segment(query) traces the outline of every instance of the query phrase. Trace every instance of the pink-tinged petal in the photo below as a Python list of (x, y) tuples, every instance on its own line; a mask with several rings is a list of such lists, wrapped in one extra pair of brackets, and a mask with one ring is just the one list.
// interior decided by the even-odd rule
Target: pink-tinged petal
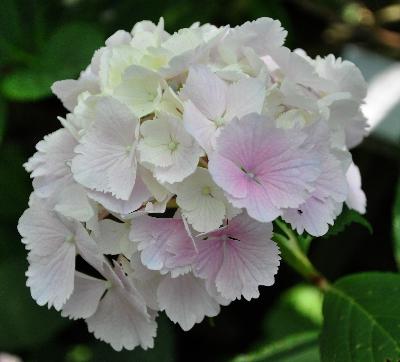
[(218, 292), (227, 300), (239, 299), (243, 296), (247, 300), (259, 297), (258, 286), (273, 284), (280, 260), (278, 246), (271, 240), (272, 234), (272, 225), (268, 223), (259, 223), (245, 214), (241, 214), (230, 221), (227, 227), (208, 234), (206, 239), (197, 241), (199, 253), (194, 264), (193, 269), (198, 276), (214, 282)]
[(106, 193), (94, 191), (88, 191), (88, 196), (92, 199), (100, 203), (104, 207), (108, 210), (117, 214), (126, 215), (138, 209), (147, 201), (151, 198), (151, 194), (142, 180), (141, 177), (137, 177), (136, 181), (128, 200), (124, 200), (118, 199), (109, 193)]
[(181, 96), (186, 100), (191, 100), (201, 113), (205, 115), (209, 120), (214, 120), (221, 116), (225, 110), (226, 104), (226, 97), (227, 87), (226, 83), (222, 80), (205, 66), (201, 65), (191, 66), (184, 88), (182, 89)]
[(239, 198), (243, 198), (248, 194), (248, 190), (249, 186), (252, 182), (251, 180), (239, 166), (235, 163), (229, 159), (222, 156), (218, 154), (213, 154), (209, 161), (208, 168), (213, 179), (217, 185), (234, 197)]
[(224, 256), (223, 250), (224, 244), (223, 240), (212, 238), (208, 238), (201, 240), (196, 240), (196, 244), (198, 251), (195, 262), (193, 266), (193, 271), (195, 275), (204, 279), (209, 280), (215, 280), (217, 274), (220, 269), (223, 262)]
[(100, 300), (107, 288), (106, 281), (95, 278), (92, 277), (79, 272), (75, 272), (74, 288), (74, 292), (63, 307), (62, 310), (62, 316), (72, 319), (87, 318), (93, 315), (96, 311)]
[(352, 163), (349, 168), (347, 172), (346, 177), (348, 185), (348, 195), (346, 201), (347, 206), (351, 209), (355, 210), (362, 214), (366, 213), (366, 197), (364, 192), (361, 187), (361, 176), (359, 168), (353, 163)]
[(138, 243), (138, 248), (141, 252), (141, 262), (148, 268), (152, 270), (159, 270), (163, 273), (171, 271), (172, 273), (176, 270), (180, 271), (182, 268), (187, 269), (193, 259), (193, 255), (195, 251), (192, 241), (186, 229), (182, 219), (177, 219), (155, 218), (144, 215), (133, 219), (132, 226), (129, 236), (131, 240)]
[(316, 237), (325, 235), (328, 231), (330, 225), (333, 225), (336, 218), (340, 213), (342, 209), (342, 203), (336, 202), (329, 198), (321, 200), (312, 196), (304, 203), (296, 209), (289, 209), (285, 210), (282, 217), (285, 221), (289, 222), (294, 229), (300, 234), (305, 231), (311, 235), (316, 236)]
[(93, 190), (103, 192), (109, 192), (116, 197), (125, 200), (129, 198), (135, 182), (136, 176), (136, 155), (135, 157), (137, 119), (130, 111), (127, 107), (111, 97), (104, 97), (96, 103), (96, 121), (82, 138), (79, 145), (75, 149), (76, 155), (72, 162), (72, 171), (77, 182)]
[(207, 154), (211, 154), (214, 149), (214, 145), (216, 134), (217, 129), (215, 123), (206, 118), (196, 107), (190, 100), (185, 102), (183, 119), (184, 123), (184, 126), (187, 131), (199, 144), (207, 153)]
[(165, 311), (168, 317), (174, 322), (179, 324), (184, 331), (190, 330), (195, 323), (199, 323), (203, 320), (205, 316), (214, 317), (219, 313), (220, 309), (219, 304), (211, 297), (207, 291), (203, 280), (195, 277), (191, 274), (187, 274), (176, 278), (170, 278), (166, 277), (160, 284), (157, 293), (160, 309)]
[(228, 199), (235, 207), (245, 207), (250, 215), (261, 221), (270, 221), (279, 214), (279, 208), (296, 207), (307, 199), (314, 186), (314, 182), (320, 174), (320, 157), (317, 151), (305, 145), (306, 135), (298, 131), (283, 130), (275, 128), (269, 119), (255, 114), (251, 114), (240, 119), (234, 119), (222, 130), (218, 140), (216, 152), (210, 159), (209, 170), (214, 180), (227, 194)]
[(268, 222), (272, 221), (276, 218), (281, 215), (282, 211), (273, 204), (269, 195), (264, 186), (258, 183), (254, 182), (248, 186), (248, 192), (247, 196), (242, 198), (238, 198), (232, 197), (228, 195), (228, 199), (232, 204), (234, 206), (238, 208), (245, 208), (250, 216), (256, 220), (263, 222)]

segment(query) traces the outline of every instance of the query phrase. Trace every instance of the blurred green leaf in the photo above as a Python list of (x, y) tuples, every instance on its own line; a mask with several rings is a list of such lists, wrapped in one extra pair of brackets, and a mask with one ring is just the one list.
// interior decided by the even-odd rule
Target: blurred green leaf
[(278, 340), (293, 334), (301, 333), (305, 331), (314, 331), (319, 330), (322, 324), (322, 306), (323, 296), (320, 290), (313, 286), (301, 284), (293, 287), (283, 293), (266, 317), (263, 324), (265, 335), (268, 340)]
[(374, 273), (370, 272), (353, 275), (342, 278), (330, 288), (325, 296), (323, 310), (324, 324), (320, 340), (321, 358), (322, 362), (338, 361), (342, 362), (359, 361), (398, 361), (400, 354), (400, 275), (392, 273)]
[(373, 229), (371, 225), (366, 218), (356, 211), (350, 209), (345, 206), (342, 212), (336, 219), (334, 225), (330, 228), (328, 232), (324, 237), (329, 237), (334, 236), (344, 231), (346, 227), (354, 223), (356, 223), (366, 228), (372, 235)]
[(57, 80), (76, 77), (89, 64), (94, 51), (102, 45), (103, 41), (103, 37), (97, 28), (87, 23), (71, 23), (59, 28), (45, 43), (43, 50), (30, 62), (30, 66), (16, 70), (6, 75), (1, 84), (1, 90), (5, 97), (12, 100), (23, 101), (33, 101), (47, 96), (51, 94), (50, 86)]
[(1, 87), (4, 96), (11, 100), (22, 101), (33, 101), (48, 96), (50, 93), (50, 87), (54, 79), (51, 74), (47, 73), (43, 70), (29, 69), (18, 70), (4, 77)]
[(41, 65), (52, 77), (54, 81), (60, 79), (67, 77), (74, 77), (87, 67), (95, 50), (99, 48), (104, 42), (102, 33), (94, 26), (88, 23), (70, 23), (59, 28), (48, 40), (40, 56), (40, 61)]
[(256, 351), (234, 358), (232, 362), (309, 362), (319, 362), (318, 336), (318, 332), (311, 331), (289, 336), (260, 348)]
[(91, 350), (88, 346), (84, 345), (76, 345), (67, 353), (66, 358), (66, 362), (89, 362), (93, 359), (93, 354)]
[(29, 348), (45, 342), (51, 338), (65, 326), (70, 322), (66, 319), (63, 319), (57, 312), (48, 310), (44, 307), (37, 306), (29, 294), (29, 290), (25, 284), (25, 278), (24, 274), (26, 266), (22, 259), (10, 258), (8, 260), (0, 262), (0, 327), (0, 345), (2, 350), (11, 350)]
[(400, 181), (399, 179), (397, 186), (395, 201), (393, 209), (393, 221), (392, 225), (393, 235), (393, 241), (394, 255), (397, 266), (400, 270)]

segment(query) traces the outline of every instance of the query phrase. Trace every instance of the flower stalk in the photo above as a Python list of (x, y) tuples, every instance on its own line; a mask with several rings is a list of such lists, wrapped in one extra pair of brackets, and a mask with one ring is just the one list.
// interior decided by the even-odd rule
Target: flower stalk
[(277, 243), (281, 251), (282, 257), (285, 261), (290, 266), (305, 279), (316, 286), (323, 291), (326, 291), (329, 287), (330, 283), (314, 266), (300, 246), (299, 240), (295, 232), (282, 221), (278, 219), (274, 221), (283, 233), (274, 232), (273, 240)]

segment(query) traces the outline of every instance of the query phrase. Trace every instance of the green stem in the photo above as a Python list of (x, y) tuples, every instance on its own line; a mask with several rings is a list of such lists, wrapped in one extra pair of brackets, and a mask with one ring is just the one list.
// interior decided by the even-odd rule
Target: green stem
[(322, 290), (329, 288), (329, 281), (315, 268), (301, 248), (296, 234), (283, 222), (277, 219), (275, 222), (285, 235), (278, 233), (274, 233), (274, 239), (280, 248), (283, 259), (297, 272), (304, 278)]

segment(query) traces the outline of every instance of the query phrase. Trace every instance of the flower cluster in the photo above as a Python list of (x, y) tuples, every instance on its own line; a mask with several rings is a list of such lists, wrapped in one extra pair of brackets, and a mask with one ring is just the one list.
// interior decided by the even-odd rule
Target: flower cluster
[(331, 55), (312, 59), (301, 50), (292, 51), (283, 46), (286, 32), (276, 20), (262, 18), (233, 28), (194, 24), (173, 34), (165, 32), (162, 18), (157, 25), (147, 21), (137, 23), (131, 32), (116, 31), (94, 55), (90, 64), (77, 80), (58, 81), (51, 88), (70, 113), (60, 120), (63, 127), (47, 136), (37, 144), (37, 151), (24, 166), (33, 179), (34, 191), (18, 227), (28, 251), (27, 285), (38, 304), (53, 307), (69, 318), (85, 320), (90, 331), (117, 350), (152, 347), (157, 328), (156, 319), (158, 311), (164, 311), (171, 320), (187, 331), (206, 316), (217, 316), (221, 306), (243, 297), (247, 300), (259, 297), (259, 286), (272, 286), (280, 261), (278, 246), (272, 241), (273, 220), (280, 217), (300, 233), (305, 231), (314, 236), (324, 235), (346, 202), (349, 207), (364, 213), (365, 201), (358, 169), (353, 163), (349, 149), (357, 145), (366, 134), (366, 122), (359, 108), (367, 91), (365, 81), (354, 64)]

